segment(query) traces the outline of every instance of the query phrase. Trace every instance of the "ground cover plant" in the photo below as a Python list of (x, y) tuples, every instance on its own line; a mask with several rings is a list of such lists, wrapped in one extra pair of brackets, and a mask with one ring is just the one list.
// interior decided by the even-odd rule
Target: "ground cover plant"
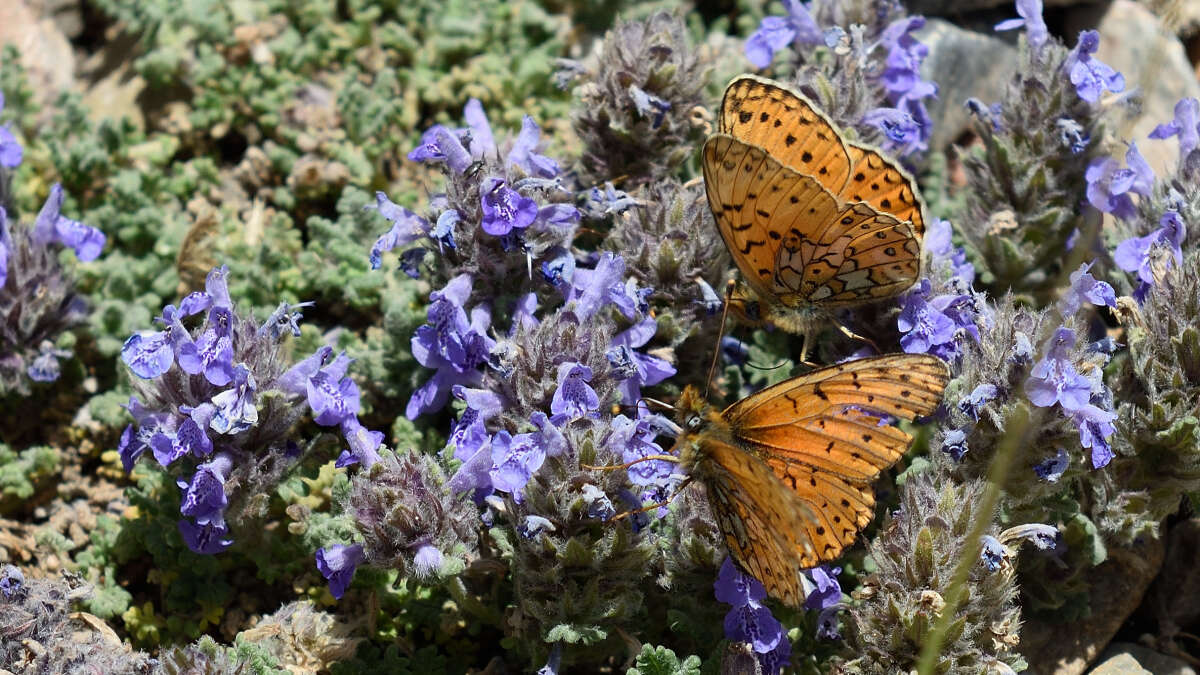
[[(6, 44), (0, 52), (0, 666), (11, 672), (168, 672), (1077, 673), (1116, 650), (1152, 669), (1156, 658), (1196, 664), (1192, 509), (1200, 487), (1200, 24), (1183, 1), (1092, 6), (844, 0), (703, 3), (461, 2), (94, 0), (72, 4), (71, 49), (94, 58), (70, 87), (50, 83), (35, 45)], [(874, 225), (888, 246), (838, 248), (843, 260), (904, 263), (886, 279), (844, 266), (807, 285), (789, 280), (784, 202), (750, 194), (786, 184)], [(755, 446), (762, 460), (800, 452), (815, 490), (769, 482), (704, 444), (752, 435), (734, 407), (784, 400), (775, 384), (803, 382), (783, 439)], [(885, 391), (922, 402), (883, 411), (866, 393), (828, 404), (848, 430), (827, 461), (794, 419), (827, 401), (839, 376), (874, 364)], [(837, 147), (861, 158), (833, 188), (825, 175)], [(829, 554), (771, 549), (803, 528)], [(774, 121), (755, 93), (763, 87), (800, 113)], [(797, 215), (797, 242), (845, 242)], [(758, 259), (741, 208), (775, 247)], [(794, 493), (830, 499), (820, 510), (778, 506)], [(120, 103), (98, 111), (112, 80), (132, 85)], [(1166, 94), (1155, 82), (1175, 63), (1188, 75)], [(854, 292), (853, 302), (818, 289), (832, 277)], [(751, 158), (779, 179), (738, 172)], [(841, 515), (859, 519), (842, 534), (825, 533)], [(814, 124), (836, 136), (789, 133)]]

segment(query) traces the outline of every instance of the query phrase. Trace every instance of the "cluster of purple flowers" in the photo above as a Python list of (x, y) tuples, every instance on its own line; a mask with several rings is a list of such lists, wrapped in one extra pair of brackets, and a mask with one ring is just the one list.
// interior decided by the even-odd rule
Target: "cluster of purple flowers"
[(903, 298), (902, 309), (898, 319), (898, 327), (902, 334), (900, 341), (902, 349), (908, 353), (929, 353), (953, 364), (962, 356), (962, 341), (968, 337), (978, 342), (980, 338), (977, 322), (980, 312), (978, 300), (971, 290), (931, 295), (932, 282), (928, 279), (922, 279)]
[[(763, 603), (767, 593), (761, 582), (740, 570), (727, 556), (713, 585), (716, 600), (732, 606), (724, 620), (725, 635), (730, 640), (749, 644), (755, 653), (765, 673), (778, 673), (781, 668), (787, 665), (792, 647), (781, 624)], [(804, 607), (819, 612), (817, 622), (817, 638), (828, 640), (842, 639), (837, 627), (837, 615), (843, 594), (837, 579), (840, 568), (829, 569), (824, 565), (806, 571), (802, 579), (807, 595)]]
[[(925, 18), (918, 16), (899, 18), (887, 26), (878, 37), (877, 44), (886, 50), (883, 67), (875, 77), (889, 106), (874, 108), (863, 116), (862, 123), (877, 128), (884, 133), (884, 148), (902, 155), (925, 151), (932, 131), (932, 122), (924, 103), (925, 99), (937, 97), (937, 85), (920, 77), (919, 67), (928, 54), (928, 47), (917, 40), (913, 34), (925, 24)], [(810, 8), (799, 0), (784, 0), (786, 16), (767, 16), (746, 42), (745, 51), (748, 60), (757, 68), (767, 68), (777, 51), (789, 46), (834, 44), (844, 32), (839, 27), (824, 31), (811, 14)]]
[(921, 78), (919, 68), (930, 50), (912, 35), (926, 23), (924, 17), (914, 16), (896, 20), (887, 27), (880, 38), (880, 43), (887, 51), (885, 66), (879, 79), (891, 107), (881, 107), (867, 112), (862, 120), (864, 124), (877, 127), (884, 133), (884, 148), (902, 156), (927, 150), (933, 122), (923, 100), (937, 97), (937, 84)]
[[(1103, 383), (1102, 367), (1092, 367), (1086, 374), (1080, 373), (1072, 359), (1072, 350), (1077, 340), (1075, 332), (1068, 327), (1059, 327), (1044, 345), (1044, 355), (1034, 366), (1024, 386), (1026, 395), (1035, 406), (1048, 407), (1058, 405), (1062, 412), (1077, 426), (1081, 444), (1084, 448), (1091, 449), (1092, 468), (1100, 468), (1107, 465), (1113, 456), (1108, 439), (1115, 431), (1112, 423), (1115, 418), (1112, 391)], [(1094, 349), (1107, 361), (1107, 352)]]
[[(135, 333), (123, 344), (122, 359), (138, 378), (155, 381), (155, 386), (143, 386), (147, 404), (132, 396), (127, 406), (135, 421), (123, 431), (118, 450), (127, 473), (147, 449), (164, 469), (180, 461), (195, 468), (188, 479), (177, 481), (183, 492), (179, 529), (191, 551), (213, 555), (233, 544), (225, 517), (229, 499), (224, 486), (239, 463), (253, 463), (264, 453), (277, 451), (294, 458), (300, 450), (287, 436), (294, 421), (304, 412), (295, 406), (305, 400), (318, 425), (339, 426), (349, 446), (337, 464), (374, 463), (383, 434), (366, 430), (358, 421), (359, 391), (346, 372), (351, 360), (343, 353), (332, 359), (332, 348), (323, 346), (312, 355), (286, 369), (276, 362), (275, 344), (286, 334), (299, 335), (300, 306), (281, 305), (261, 326), (236, 315), (226, 282), (227, 269), (223, 266), (209, 272), (205, 290), (187, 295), (177, 307), (168, 304), (156, 320), (163, 330)], [(285, 397), (292, 407), (281, 419), (260, 419), (260, 399), (270, 391)], [(201, 313), (205, 320), (193, 331), (183, 321)]]
[[(61, 215), (61, 209), (65, 196), (61, 185), (56, 183), (52, 187), (46, 201), (39, 213), (31, 230), (10, 227), (6, 210), (0, 205), (0, 294), (7, 295), (10, 302), (19, 302), (18, 296), (25, 294), (46, 294), (48, 289), (40, 287), (47, 281), (40, 278), (35, 284), (21, 284), (15, 279), (20, 275), (14, 274), (10, 285), (10, 264), (14, 262), (18, 246), (50, 250), (51, 245), (61, 245), (72, 249), (81, 262), (90, 262), (99, 257), (107, 238), (99, 229)], [(50, 339), (53, 335), (40, 335), (37, 356), (31, 360), (24, 371), (32, 381), (49, 382), (57, 380), (61, 372), (60, 359), (69, 357), (71, 352), (56, 348)], [(80, 297), (71, 297), (64, 306), (58, 309), (57, 325), (66, 327), (81, 320), (86, 316), (86, 304)], [(0, 158), (12, 148), (6, 150), (4, 137), (0, 134)], [(16, 145), (15, 159), (19, 164), (21, 157), (20, 146)], [(34, 323), (30, 317), (24, 316), (21, 322)], [(46, 263), (57, 268), (57, 263), (48, 258)], [(37, 279), (37, 271), (29, 270)]]

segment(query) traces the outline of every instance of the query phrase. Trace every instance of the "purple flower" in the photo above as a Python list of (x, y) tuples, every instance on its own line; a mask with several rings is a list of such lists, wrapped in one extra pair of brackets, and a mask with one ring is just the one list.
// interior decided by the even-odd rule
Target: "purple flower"
[(896, 108), (886, 107), (880, 107), (867, 112), (861, 121), (865, 125), (874, 126), (884, 133), (886, 139), (884, 144), (886, 148), (901, 155), (905, 155), (918, 150), (924, 149), (924, 141), (922, 127), (910, 113)]
[(1110, 462), (1114, 455), (1107, 439), (1116, 431), (1111, 422), (1117, 418), (1116, 414), (1089, 403), (1071, 412), (1071, 419), (1077, 426), (1080, 438), (1081, 446), (1091, 450), (1092, 465), (1094, 469), (1102, 468)]
[(1062, 297), (1059, 306), (1063, 316), (1073, 316), (1085, 301), (1097, 306), (1115, 307), (1116, 300), (1115, 291), (1108, 283), (1097, 280), (1090, 274), (1089, 270), (1093, 263), (1082, 263), (1080, 267), (1070, 275), (1071, 284)]
[(1087, 198), (1090, 204), (1102, 212), (1111, 213), (1119, 217), (1129, 219), (1135, 216), (1134, 206), (1130, 194), (1135, 193), (1149, 198), (1155, 177), (1153, 170), (1139, 153), (1135, 143), (1131, 143), (1126, 155), (1127, 168), (1121, 169), (1116, 161), (1110, 157), (1094, 159), (1085, 170), (1085, 179), (1087, 183)]
[(13, 245), (7, 224), (7, 213), (4, 207), (0, 205), (0, 289), (6, 284), (8, 268), (8, 260), (11, 254)]
[(537, 203), (510, 188), (502, 178), (490, 177), (484, 181), (480, 191), (483, 217), (481, 224), (483, 231), (495, 236), (507, 235), (514, 230), (522, 230), (534, 222), (538, 215)]
[(996, 385), (988, 383), (983, 383), (974, 388), (970, 394), (962, 399), (958, 404), (958, 409), (975, 421), (979, 421), (979, 412), (986, 403), (996, 398), (998, 391)]
[(475, 159), (483, 159), (488, 152), (495, 153), (496, 145), (491, 127), (481, 102), (476, 98), (471, 98), (464, 107), (464, 119), (467, 123), (468, 136), (467, 137), (471, 157)]
[[(1086, 150), (1090, 140), (1090, 136), (1082, 126), (1073, 119), (1064, 117), (1056, 120), (1055, 126), (1059, 133), (1059, 138), (1062, 145), (1070, 150), (1072, 154), (1080, 154)], [(1068, 249), (1073, 248), (1073, 244), (1068, 243)]]
[(1014, 343), (1007, 361), (1014, 365), (1023, 365), (1032, 361), (1034, 353), (1032, 343), (1029, 337), (1023, 332), (1017, 330), (1014, 334)]
[(894, 103), (902, 96), (908, 94), (923, 83), (919, 71), (920, 65), (930, 50), (911, 34), (925, 25), (925, 18), (920, 16), (910, 16), (895, 21), (885, 28), (880, 38), (880, 44), (888, 50), (885, 62), (885, 67), (880, 80)]
[(906, 353), (930, 353), (933, 348), (954, 342), (956, 330), (956, 324), (951, 318), (931, 305), (926, 299), (931, 287), (930, 279), (922, 279), (905, 297), (903, 306), (898, 319), (898, 328), (904, 334), (901, 338), (901, 346)]
[(614, 337), (608, 355), (611, 364), (616, 357), (618, 363), (629, 364), (622, 374), (624, 378), (618, 386), (622, 396), (621, 404), (632, 405), (640, 396), (640, 387), (656, 385), (676, 373), (675, 366), (660, 358), (643, 354), (633, 350), (643, 346), (652, 339), (657, 331), (657, 323), (654, 318), (648, 317)]
[(51, 188), (50, 193), (36, 219), (31, 239), (43, 245), (53, 242), (72, 248), (80, 261), (87, 262), (94, 260), (98, 257), (105, 243), (105, 235), (98, 229), (60, 215), (61, 208), (64, 198), (64, 194), (61, 184), (55, 183)]
[(1075, 332), (1065, 327), (1059, 327), (1048, 341), (1046, 354), (1034, 367), (1025, 383), (1025, 391), (1032, 403), (1040, 407), (1049, 407), (1057, 403), (1066, 411), (1079, 411), (1088, 406), (1092, 388), (1091, 382), (1077, 371), (1070, 359), (1070, 350), (1076, 342)]
[[(749, 643), (762, 662), (768, 654), (775, 673), (779, 667), (773, 663), (782, 656), (785, 660), (790, 650), (790, 643), (784, 651), (779, 649), (780, 643), (788, 643), (781, 624), (761, 602), (766, 596), (765, 588), (758, 580), (741, 572), (734, 564), (730, 558), (726, 556), (714, 585), (714, 593), (718, 601), (733, 605), (724, 620), (725, 636), (730, 640)], [(765, 662), (763, 672), (767, 672)]]
[(243, 364), (239, 364), (234, 367), (232, 384), (230, 388), (213, 396), (211, 403), (216, 409), (208, 427), (220, 434), (236, 434), (253, 427), (258, 422), (258, 412), (255, 404), (256, 394), (256, 383), (248, 368)]
[(968, 260), (964, 249), (953, 245), (951, 222), (944, 219), (935, 218), (928, 224), (925, 239), (925, 246), (935, 261), (942, 261), (949, 264), (953, 275), (964, 282), (967, 289), (971, 286), (975, 278), (975, 268)]
[(68, 358), (72, 355), (71, 351), (56, 348), (50, 341), (44, 340), (40, 346), (38, 355), (33, 359), (26, 371), (31, 380), (39, 382), (52, 382), (57, 380), (62, 372), (59, 359)]
[(442, 125), (435, 125), (424, 133), (417, 147), (407, 155), (412, 161), (423, 162), (444, 163), (458, 174), (463, 174), (472, 162), (472, 157), (456, 134)]
[[(611, 433), (603, 444), (613, 454), (619, 453), (623, 462), (632, 462), (650, 455), (663, 455), (665, 450), (653, 442), (657, 434), (652, 425), (652, 417), (644, 414), (636, 419), (631, 419), (622, 414), (614, 417), (610, 424)], [(637, 485), (670, 486), (674, 472), (673, 463), (663, 460), (642, 461), (627, 468), (630, 483)], [(638, 412), (642, 413), (644, 406), (639, 406)]]
[[(8, 125), (0, 126), (0, 165), (9, 168), (15, 168), (20, 165), (23, 157), (23, 149), (9, 129)], [(0, 111), (2, 111), (5, 105), (4, 95), (0, 91)], [(0, 273), (0, 286), (3, 286), (3, 275)]]
[(606, 251), (599, 258), (594, 269), (578, 268), (574, 272), (572, 285), (567, 290), (566, 303), (575, 303), (574, 312), (581, 322), (591, 317), (603, 306), (614, 301), (614, 297), (625, 294), (624, 278), (625, 264), (622, 258)]
[(541, 270), (544, 279), (553, 286), (560, 288), (564, 287), (569, 288), (573, 280), (576, 265), (574, 255), (563, 247), (557, 247), (548, 252), (548, 258), (542, 261)]
[(121, 351), (122, 359), (133, 373), (144, 379), (152, 379), (166, 373), (174, 363), (174, 354), (168, 333), (144, 331), (130, 336), (124, 343)]
[(768, 16), (763, 19), (758, 29), (748, 39), (745, 46), (745, 52), (748, 59), (757, 69), (767, 68), (776, 52), (790, 45), (818, 45), (824, 42), (823, 33), (811, 15), (808, 8), (799, 0), (783, 0), (787, 17)]
[(507, 157), (507, 165), (517, 165), (528, 175), (551, 179), (559, 173), (559, 166), (554, 160), (535, 152), (540, 136), (540, 129), (531, 116), (525, 115), (522, 121), (522, 129)]
[(605, 521), (613, 517), (617, 511), (605, 492), (598, 487), (589, 483), (585, 483), (580, 490), (580, 492), (587, 506), (587, 512), (589, 517), (597, 520)]
[(1011, 19), (1001, 22), (994, 27), (994, 31), (1005, 31), (1025, 27), (1027, 31), (1027, 40), (1035, 55), (1039, 54), (1049, 37), (1048, 31), (1043, 18), (1043, 5), (1042, 0), (1016, 0), (1016, 11), (1021, 18)]
[(553, 532), (557, 530), (553, 523), (544, 517), (530, 514), (526, 516), (516, 530), (520, 536), (525, 539), (533, 539), (544, 532)]
[(589, 384), (593, 374), (591, 368), (577, 362), (563, 362), (558, 365), (557, 387), (553, 395), (550, 411), (556, 420), (570, 420), (593, 413), (599, 409), (599, 397)]
[(118, 444), (118, 452), (124, 468), (127, 474), (131, 472), (134, 463), (148, 447), (135, 430), (131, 423), (123, 431)]
[(232, 341), (229, 335), (221, 335), (215, 328), (209, 327), (197, 341), (193, 342), (175, 316), (171, 331), (171, 335), (178, 347), (177, 351), (180, 367), (189, 374), (203, 373), (208, 381), (215, 386), (224, 386), (232, 380), (234, 370)]
[(365, 560), (365, 554), (361, 544), (345, 545), (338, 544), (327, 548), (323, 547), (316, 552), (316, 563), (319, 570), (328, 581), (331, 594), (337, 599), (341, 598), (349, 586), (358, 565)]
[(199, 465), (190, 481), (177, 480), (177, 485), (184, 490), (180, 511), (182, 515), (192, 518), (199, 525), (224, 522), (223, 514), (228, 504), (227, 496), (224, 490), (224, 486), (232, 466), (232, 457), (225, 453), (219, 453), (212, 461)]
[(367, 469), (382, 458), (377, 451), (382, 443), (384, 436), (382, 432), (368, 430), (362, 426), (356, 415), (352, 415), (341, 421), (341, 431), (349, 446), (349, 450), (344, 452), (336, 464), (339, 468), (354, 463), (358, 463)]
[(177, 526), (188, 548), (195, 553), (205, 555), (212, 555), (222, 552), (232, 545), (233, 540), (225, 537), (229, 534), (228, 526), (222, 521), (216, 521), (201, 525), (197, 524), (185, 519), (178, 520)]
[(1123, 76), (1108, 65), (1094, 59), (1092, 55), (1097, 51), (1099, 44), (1099, 34), (1093, 30), (1085, 30), (1080, 33), (1077, 45), (1068, 55), (1063, 67), (1066, 71), (1080, 98), (1090, 103), (1096, 103), (1105, 89), (1115, 93), (1123, 91), (1125, 84)]
[(322, 369), (308, 380), (306, 391), (308, 403), (314, 415), (314, 422), (323, 426), (337, 425), (356, 415), (360, 407), (359, 390), (351, 378), (342, 376), (351, 360), (342, 353), (332, 363)]
[(159, 427), (150, 438), (148, 444), (152, 451), (156, 460), (161, 466), (166, 467), (176, 460), (189, 455), (199, 458), (209, 455), (213, 450), (213, 445), (211, 439), (192, 417), (186, 417), (173, 432), (165, 427)]
[(439, 251), (444, 253), (445, 249), (448, 248), (453, 250), (457, 248), (455, 242), (453, 235), (455, 225), (461, 221), (461, 217), (457, 210), (452, 209), (443, 212), (439, 215), (433, 229), (430, 233), (430, 237), (438, 243)]
[(820, 611), (818, 616), (816, 636), (818, 640), (841, 640), (842, 636), (838, 628), (837, 619), (838, 611), (838, 607), (830, 607)]
[(1001, 568), (1005, 562), (1009, 554), (1007, 549), (999, 540), (989, 535), (982, 536), (982, 547), (980, 557), (989, 572), (994, 572)]
[(1174, 119), (1170, 122), (1158, 126), (1149, 134), (1149, 138), (1164, 139), (1173, 136), (1179, 136), (1180, 154), (1184, 158), (1200, 145), (1200, 100), (1188, 97), (1178, 101), (1174, 109)]
[(429, 235), (429, 222), (410, 211), (391, 202), (383, 191), (376, 191), (376, 204), (363, 206), (364, 210), (372, 209), (377, 211), (393, 224), (389, 231), (379, 237), (371, 248), (369, 256), (371, 270), (379, 269), (382, 262), (382, 253), (401, 246), (406, 246), (423, 237)]
[(670, 102), (647, 92), (640, 87), (630, 84), (627, 89), (634, 104), (635, 109), (640, 117), (652, 117), (651, 128), (655, 129), (659, 128), (665, 118), (665, 115), (672, 107)]
[(492, 437), (491, 448), (493, 468), (488, 472), (494, 488), (511, 494), (519, 504), (522, 500), (522, 490), (533, 474), (545, 462), (546, 453), (540, 442), (539, 435), (529, 433), (513, 436), (504, 430), (500, 430)]
[(441, 567), (443, 560), (443, 555), (437, 548), (429, 544), (423, 544), (418, 549), (413, 558), (413, 575), (419, 579), (427, 579), (432, 577)]
[(1154, 249), (1159, 248), (1169, 252), (1175, 265), (1182, 265), (1182, 252), (1181, 247), (1186, 235), (1186, 229), (1178, 212), (1172, 210), (1164, 212), (1159, 221), (1160, 227), (1146, 236), (1131, 238), (1120, 243), (1115, 250), (1114, 259), (1119, 268), (1127, 272), (1136, 272), (1140, 282), (1145, 285), (1153, 285), (1155, 281), (1155, 267), (1156, 257), (1153, 253)]
[(23, 596), (25, 593), (24, 587), (25, 579), (22, 572), (15, 566), (7, 563), (0, 571), (0, 592), (4, 597), (6, 601), (12, 601), (19, 596)]
[(960, 429), (951, 429), (945, 433), (941, 447), (942, 452), (949, 455), (956, 461), (961, 461), (965, 455), (969, 450), (965, 432)]
[(837, 606), (841, 601), (842, 591), (836, 577), (842, 572), (840, 567), (830, 569), (827, 565), (821, 565), (804, 572), (811, 580), (813, 587), (806, 597), (804, 608), (821, 610)]
[(1049, 457), (1034, 465), (1033, 469), (1036, 475), (1041, 479), (1051, 483), (1056, 483), (1065, 472), (1068, 467), (1070, 462), (1069, 455), (1064, 448), (1058, 447), (1054, 456)]

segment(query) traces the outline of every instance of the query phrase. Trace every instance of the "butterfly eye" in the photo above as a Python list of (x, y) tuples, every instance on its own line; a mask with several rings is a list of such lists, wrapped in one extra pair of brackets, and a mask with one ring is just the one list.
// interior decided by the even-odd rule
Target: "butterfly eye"
[(688, 430), (694, 432), (699, 430), (702, 425), (702, 418), (698, 415), (690, 415), (685, 422), (685, 425)]

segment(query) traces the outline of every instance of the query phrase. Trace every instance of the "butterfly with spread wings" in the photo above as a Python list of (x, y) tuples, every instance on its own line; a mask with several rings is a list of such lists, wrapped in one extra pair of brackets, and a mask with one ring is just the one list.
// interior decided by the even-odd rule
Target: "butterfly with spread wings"
[(702, 163), (707, 196), (719, 230), (748, 288), (737, 291), (729, 306), (746, 322), (772, 324), (787, 331), (808, 336), (831, 319), (830, 311), (899, 295), (920, 278), (924, 227), (923, 205), (911, 176), (873, 147), (847, 140), (804, 95), (769, 80), (746, 75), (734, 79), (726, 89), (719, 117), (719, 131), (704, 144)]
[(872, 482), (906, 452), (912, 437), (890, 422), (932, 414), (950, 377), (946, 364), (933, 355), (893, 354), (856, 360), (822, 368), (763, 389), (719, 412), (712, 408), (693, 386), (685, 389), (676, 405), (679, 434), (671, 455), (657, 458), (676, 458), (691, 479), (703, 484), (726, 546), (737, 565), (763, 583), (769, 595), (795, 607), (805, 600), (798, 571), (838, 557), (872, 518), (874, 502)]

